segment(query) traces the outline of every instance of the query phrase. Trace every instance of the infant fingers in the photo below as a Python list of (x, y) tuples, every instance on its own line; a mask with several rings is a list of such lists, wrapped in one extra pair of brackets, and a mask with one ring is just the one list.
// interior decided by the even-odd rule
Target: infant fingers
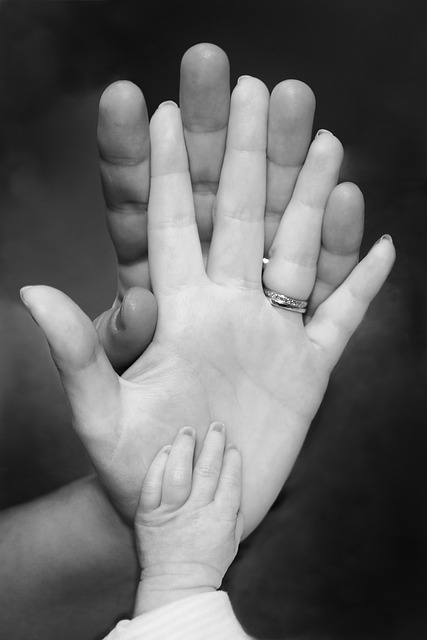
[(135, 522), (138, 525), (138, 516), (152, 511), (160, 506), (162, 495), (162, 487), (164, 475), (169, 453), (171, 449), (171, 445), (165, 445), (157, 454), (151, 464), (146, 474), (142, 485), (140, 498), (136, 513)]
[(193, 473), (193, 485), (191, 493), (191, 499), (201, 505), (208, 505), (214, 498), (222, 466), (225, 443), (225, 430), (224, 425), (218, 422), (213, 422), (208, 431)]
[(229, 514), (235, 516), (240, 507), (242, 494), (242, 460), (240, 452), (234, 445), (229, 444), (224, 453), (222, 467), (215, 496), (214, 501), (218, 506), (221, 513)]
[(186, 502), (191, 492), (192, 480), (193, 460), (195, 444), (195, 431), (190, 427), (184, 427), (178, 433), (172, 446), (167, 462), (163, 480), (162, 497), (162, 504), (169, 507), (177, 509)]

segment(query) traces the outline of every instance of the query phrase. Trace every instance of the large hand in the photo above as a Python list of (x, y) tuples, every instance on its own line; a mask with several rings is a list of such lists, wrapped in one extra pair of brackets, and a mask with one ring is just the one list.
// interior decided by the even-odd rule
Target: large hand
[[(178, 109), (171, 104), (160, 107), (151, 122), (152, 174), (149, 209), (150, 272), (160, 314), (153, 343), (121, 379), (114, 373), (86, 316), (64, 295), (47, 287), (34, 287), (23, 291), (24, 300), (48, 339), (72, 408), (75, 426), (118, 506), (129, 517), (133, 516), (145, 470), (161, 446), (170, 442), (185, 423), (202, 430), (201, 439), (212, 420), (229, 424), (229, 437), (241, 448), (243, 460), (243, 510), (247, 534), (262, 519), (287, 477), (326, 388), (330, 372), (393, 264), (394, 246), (386, 239), (376, 245), (339, 288), (320, 305), (306, 326), (299, 314), (274, 308), (264, 296), (261, 285), (261, 265), (264, 248), (264, 217), (266, 190), (266, 155), (268, 92), (261, 82), (247, 77), (233, 92), (226, 151), (216, 203), (214, 232), (206, 271), (198, 234), (184, 138)], [(315, 284), (323, 214), (334, 194), (343, 151), (337, 139), (326, 133), (314, 140), (272, 245), (271, 259), (263, 277), (267, 286), (299, 298), (308, 297)]]
[[(107, 88), (100, 101), (98, 130), (101, 175), (106, 205), (106, 218), (118, 260), (118, 292), (113, 307), (99, 316), (94, 323), (110, 360), (116, 368), (121, 369), (135, 361), (152, 340), (157, 320), (157, 305), (149, 290), (151, 287), (148, 266), (146, 214), (149, 192), (150, 170), (149, 165), (150, 143), (147, 109), (142, 92), (130, 82), (118, 82)], [(181, 68), (180, 105), (193, 189), (196, 219), (203, 250), (207, 254), (212, 233), (212, 214), (224, 155), (229, 113), (229, 64), (226, 54), (213, 44), (200, 44), (188, 50), (183, 58)], [(296, 81), (285, 81), (276, 86), (271, 95), (269, 110), (267, 160), (267, 203), (265, 221), (265, 250), (268, 251), (283, 213), (289, 201), (310, 142), (315, 103), (313, 94), (306, 84)], [(325, 215), (324, 240), (315, 291), (312, 296), (310, 313), (348, 274), (356, 263), (363, 229), (363, 202), (355, 185), (346, 184), (338, 187)]]

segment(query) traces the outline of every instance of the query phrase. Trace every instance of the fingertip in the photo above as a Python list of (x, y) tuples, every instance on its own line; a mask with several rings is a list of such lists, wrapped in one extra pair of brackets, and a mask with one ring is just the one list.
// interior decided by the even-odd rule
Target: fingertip
[(269, 105), (268, 140), (268, 153), (271, 160), (280, 166), (287, 167), (298, 167), (302, 165), (306, 156), (312, 137), (312, 131), (315, 108), (315, 98), (311, 89), (304, 83), (294, 80), (285, 80), (275, 86), (272, 92)]
[(186, 67), (192, 68), (195, 64), (198, 70), (201, 65), (206, 65), (218, 67), (220, 66), (225, 67), (229, 66), (228, 56), (223, 49), (216, 45), (211, 43), (203, 42), (204, 43), (199, 43), (189, 48), (184, 54), (181, 61), (181, 67), (188, 68)]
[(214, 431), (218, 433), (225, 434), (225, 426), (223, 423), (216, 421), (212, 423), (211, 422), (210, 429), (212, 431)]
[(326, 249), (336, 255), (348, 255), (359, 251), (363, 235), (364, 225), (364, 198), (362, 193), (358, 186), (353, 183), (345, 182), (337, 185), (332, 191), (329, 197), (326, 208), (322, 228), (322, 242)]
[(21, 288), (20, 295), (23, 302), (35, 319), (40, 320), (40, 322), (48, 321), (57, 316), (61, 319), (72, 318), (68, 315), (70, 310), (78, 310), (82, 313), (75, 303), (64, 293), (52, 287), (45, 285), (32, 285)]
[(32, 288), (34, 286), (32, 285), (26, 285), (28, 286), (21, 287), (19, 291), (22, 302), (27, 306), (31, 305), (30, 304), (26, 297), (26, 292)]
[(157, 453), (151, 463), (145, 475), (141, 488), (140, 496), (137, 507), (135, 519), (135, 524), (138, 524), (138, 516), (145, 513), (151, 512), (160, 506), (162, 491), (162, 485), (165, 471), (169, 455), (171, 448), (170, 444), (161, 448)]
[(177, 434), (169, 452), (164, 477), (162, 492), (162, 503), (171, 507), (177, 508), (186, 502), (191, 493), (194, 452), (196, 440), (195, 435), (195, 430), (191, 427), (187, 426), (180, 429)]
[(233, 100), (236, 101), (247, 103), (250, 109), (253, 105), (253, 101), (258, 101), (269, 102), (270, 98), (269, 90), (263, 81), (253, 76), (247, 75), (240, 76), (236, 85), (233, 91)]
[(362, 192), (360, 188), (354, 183), (348, 181), (340, 183), (336, 186), (332, 193), (339, 197), (344, 206), (349, 206), (361, 208), (365, 207), (364, 206), (364, 197)]
[(157, 107), (151, 118), (150, 126), (157, 125), (160, 120), (164, 126), (163, 122), (167, 117), (171, 118), (175, 118), (180, 116), (180, 109), (178, 105), (175, 101), (169, 99), (160, 103)]
[(293, 79), (288, 79), (278, 83), (273, 89), (271, 96), (271, 101), (272, 105), (278, 104), (286, 106), (288, 117), (293, 116), (297, 118), (306, 117), (308, 113), (314, 116), (316, 101), (315, 95), (309, 85), (301, 81)]
[(140, 287), (131, 287), (126, 293), (120, 305), (101, 314), (94, 322), (95, 327), (108, 358), (115, 369), (119, 371), (129, 367), (145, 350), (152, 341), (156, 329), (157, 319), (157, 303), (153, 294), (149, 291)]
[(369, 253), (374, 255), (378, 258), (382, 259), (383, 263), (391, 270), (396, 258), (396, 249), (394, 245), (393, 240), (390, 234), (384, 234), (378, 239), (371, 249)]
[[(188, 157), (185, 144), (180, 109), (175, 105), (163, 103), (152, 116), (150, 124), (151, 144), (151, 179), (171, 173), (181, 174), (188, 170)], [(150, 193), (150, 203), (153, 203), (153, 189)]]
[(242, 462), (241, 449), (234, 443), (228, 443), (225, 449), (224, 455), (231, 457), (233, 461), (233, 465), (238, 469), (238, 478), (240, 478)]
[(240, 506), (242, 487), (242, 460), (240, 451), (234, 443), (229, 443), (225, 449), (221, 471), (215, 496), (216, 500), (220, 501), (234, 511)]
[[(344, 151), (341, 141), (332, 133), (323, 129), (318, 131), (312, 143), (311, 148), (312, 153), (315, 153), (320, 160), (325, 160), (332, 156), (337, 157), (342, 162)], [(322, 130), (322, 135), (318, 134)]]
[(215, 45), (208, 43), (200, 43), (190, 48), (184, 55), (181, 62), (180, 91), (180, 100), (182, 121), (186, 129), (195, 133), (206, 132), (212, 133), (226, 128), (229, 115), (230, 89), (230, 68), (228, 58), (224, 51)]
[[(241, 466), (242, 461), (241, 452), (237, 445), (234, 443), (228, 443), (224, 451), (224, 459), (227, 458), (227, 462), (223, 468), (225, 473), (231, 482), (235, 484), (240, 482)], [(230, 474), (230, 469), (233, 471)]]
[(100, 99), (99, 105), (100, 113), (108, 112), (112, 109), (116, 110), (119, 107), (118, 115), (127, 113), (129, 116), (143, 105), (145, 106), (145, 102), (143, 94), (141, 90), (137, 85), (130, 81), (124, 80), (119, 80), (109, 85), (103, 92)]
[(139, 336), (146, 347), (154, 335), (156, 326), (158, 309), (156, 299), (153, 293), (146, 289), (139, 287), (131, 287), (126, 293), (122, 301), (119, 321), (121, 328), (127, 330), (128, 332)]
[(100, 99), (97, 133), (99, 152), (102, 160), (115, 164), (127, 164), (139, 162), (149, 154), (148, 115), (145, 99), (140, 89), (130, 81), (117, 81), (105, 89)]
[(194, 438), (195, 434), (195, 430), (191, 427), (185, 426), (187, 427), (183, 427), (180, 431), (180, 435), (189, 436), (187, 437)]

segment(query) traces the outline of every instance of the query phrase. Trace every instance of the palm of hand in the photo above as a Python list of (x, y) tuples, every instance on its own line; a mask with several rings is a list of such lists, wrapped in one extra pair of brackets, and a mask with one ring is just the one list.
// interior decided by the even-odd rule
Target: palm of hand
[(241, 449), (244, 461), (242, 510), (245, 516), (246, 532), (251, 531), (262, 518), (276, 497), (292, 466), (297, 452), (323, 396), (329, 371), (319, 353), (307, 336), (300, 315), (272, 308), (261, 290), (243, 290), (216, 285), (207, 279), (200, 285), (185, 288), (159, 301), (159, 324), (152, 345), (126, 373), (121, 382), (121, 412), (118, 416), (117, 427), (112, 433), (109, 467), (110, 489), (128, 517), (133, 517), (145, 471), (159, 448), (173, 440), (179, 428), (185, 425), (195, 427), (201, 440), (212, 420), (226, 423), (229, 439)]

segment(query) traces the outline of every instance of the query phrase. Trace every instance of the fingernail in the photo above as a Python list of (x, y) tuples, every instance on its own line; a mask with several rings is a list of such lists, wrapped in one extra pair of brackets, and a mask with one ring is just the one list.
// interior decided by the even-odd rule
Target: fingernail
[(160, 104), (158, 108), (160, 108), (164, 106), (171, 106), (178, 107), (177, 103), (171, 100), (167, 100), (161, 103)]
[(171, 450), (171, 445), (167, 445), (162, 449), (163, 453), (169, 454)]
[(321, 135), (324, 134), (328, 134), (332, 136), (333, 136), (333, 133), (328, 130), (324, 129), (319, 129), (317, 133), (316, 134), (315, 138), (317, 138)]
[(393, 241), (392, 238), (389, 234), (385, 234), (381, 236), (382, 237), (378, 239), (375, 244), (379, 244), (381, 241), (385, 240), (391, 242), (393, 245)]
[(212, 431), (223, 432), (224, 430), (224, 424), (223, 424), (219, 422), (213, 422), (211, 426)]
[(250, 75), (242, 75), (238, 78), (237, 83), (238, 84), (239, 84), (241, 80), (248, 78), (252, 78), (251, 77)]
[(188, 436), (193, 437), (195, 433), (193, 428), (189, 427), (185, 427), (181, 430), (181, 434)]
[(233, 449), (237, 450), (238, 452), (239, 450), (239, 449), (234, 443), (230, 443), (226, 446), (226, 450)]
[(112, 324), (114, 328), (117, 332), (122, 331), (125, 329), (125, 325), (123, 315), (123, 307), (121, 304), (115, 311), (112, 317)]
[(31, 285), (27, 285), (29, 286), (25, 286), (20, 289), (20, 296), (25, 305), (27, 303), (25, 299), (25, 292), (34, 287)]
[(27, 285), (29, 286), (22, 287), (20, 290), (20, 295), (21, 299), (27, 310), (30, 316), (37, 326), (39, 326), (38, 322), (37, 321), (34, 317), (32, 308), (31, 307), (25, 297), (28, 290), (33, 288), (33, 285)]

